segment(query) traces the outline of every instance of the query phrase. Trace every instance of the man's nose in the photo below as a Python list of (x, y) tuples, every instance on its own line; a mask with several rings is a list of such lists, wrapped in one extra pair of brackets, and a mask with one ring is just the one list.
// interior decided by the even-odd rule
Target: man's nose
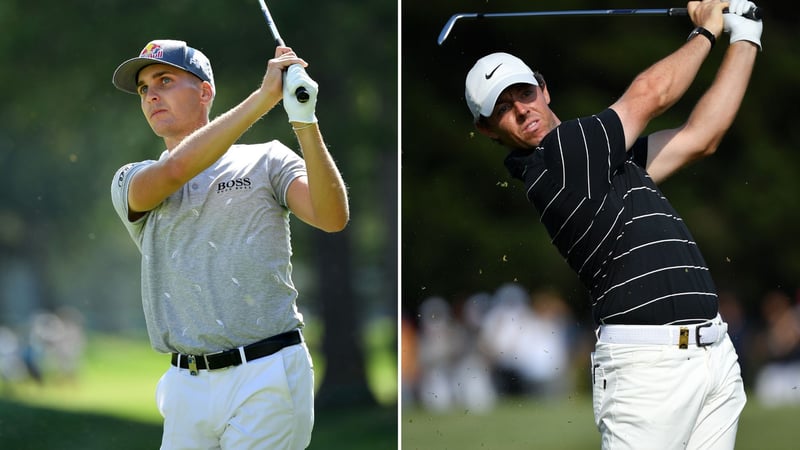
[(152, 88), (148, 88), (147, 92), (145, 96), (146, 100), (151, 102), (153, 101), (158, 100), (159, 96), (157, 89)]
[(523, 116), (526, 115), (529, 110), (529, 108), (527, 104), (519, 100), (514, 100), (513, 102), (513, 106), (515, 111), (519, 116)]

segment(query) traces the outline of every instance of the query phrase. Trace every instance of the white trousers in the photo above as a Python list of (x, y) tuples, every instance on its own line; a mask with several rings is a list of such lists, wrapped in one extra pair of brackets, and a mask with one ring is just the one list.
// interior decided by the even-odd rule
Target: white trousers
[(681, 449), (726, 450), (734, 448), (738, 419), (746, 401), (737, 355), (726, 332), (718, 342), (705, 347), (691, 345), (684, 350), (675, 345), (640, 345), (597, 343), (592, 358), (593, 405), (595, 422), (601, 433), (603, 449), (655, 449), (660, 450)]
[(202, 370), (195, 376), (190, 375), (189, 370), (171, 366), (159, 381), (156, 390), (157, 405), (164, 419), (164, 427), (161, 450), (250, 449), (279, 449), (293, 450), (306, 448), (310, 442), (314, 418), (313, 401), (314, 376), (311, 358), (305, 343), (287, 347), (274, 354), (234, 367), (210, 371)]

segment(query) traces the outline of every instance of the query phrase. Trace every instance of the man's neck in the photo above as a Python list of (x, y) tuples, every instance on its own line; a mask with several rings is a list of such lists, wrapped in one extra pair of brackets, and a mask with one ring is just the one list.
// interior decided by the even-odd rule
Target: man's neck
[(204, 127), (209, 123), (208, 119), (198, 123), (197, 127), (185, 134), (166, 137), (163, 138), (168, 152), (173, 150), (190, 135), (197, 132)]

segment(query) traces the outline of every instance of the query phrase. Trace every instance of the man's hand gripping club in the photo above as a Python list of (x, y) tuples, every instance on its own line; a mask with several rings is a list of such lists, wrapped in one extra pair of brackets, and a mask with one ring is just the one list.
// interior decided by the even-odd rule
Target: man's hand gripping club
[(759, 50), (762, 50), (760, 38), (762, 33), (763, 25), (762, 20), (753, 20), (741, 16), (756, 6), (753, 2), (745, 0), (730, 0), (728, 8), (728, 13), (723, 14), (724, 30), (730, 33), (730, 44), (741, 40), (748, 41), (758, 46)]

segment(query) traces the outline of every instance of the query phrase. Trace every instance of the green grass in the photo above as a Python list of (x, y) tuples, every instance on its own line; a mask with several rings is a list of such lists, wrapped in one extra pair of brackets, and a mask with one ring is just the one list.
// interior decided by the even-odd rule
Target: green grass
[(74, 380), (57, 380), (47, 376), (42, 385), (29, 381), (7, 387), (6, 398), (35, 407), (83, 413), (95, 413), (147, 423), (161, 424), (161, 418), (155, 406), (155, 385), (169, 363), (168, 356), (154, 352), (145, 341), (128, 339), (110, 335), (98, 335), (91, 338), (80, 375)]
[(133, 450), (156, 449), (160, 446), (161, 426), (154, 423), (123, 419), (104, 414), (70, 411), (64, 408), (48, 408), (35, 406), (27, 403), (0, 399), (0, 440), (3, 448), (19, 450), (61, 450), (98, 449)]
[(418, 409), (403, 412), (401, 419), (403, 449), (438, 450), (502, 449), (507, 450), (524, 449), (573, 450), (598, 448), (599, 439), (593, 422), (590, 404), (586, 399), (542, 403), (525, 400), (506, 399), (488, 414), (477, 414), (466, 410), (442, 414), (431, 414)]
[[(530, 400), (507, 399), (490, 413), (483, 415), (465, 411), (452, 412), (445, 414), (433, 414), (417, 409), (404, 410), (401, 415), (402, 445), (403, 450), (441, 450), (452, 449), (464, 450), (517, 449), (578, 450), (599, 448), (599, 433), (594, 425), (590, 399), (585, 397), (579, 397), (560, 402), (538, 402)], [(785, 450), (796, 449), (800, 440), (800, 406), (788, 408), (765, 408), (751, 396), (740, 418), (736, 450)]]
[[(154, 352), (144, 339), (132, 339), (108, 335), (94, 335), (90, 339), (84, 364), (78, 378), (72, 381), (48, 379), (42, 385), (29, 381), (0, 386), (0, 448), (20, 450), (102, 450), (157, 449), (160, 443), (162, 420), (155, 406), (155, 386), (169, 363), (168, 356)], [(369, 384), (380, 406), (339, 410), (317, 410), (311, 449), (397, 449), (396, 364), (394, 348), (390, 344), (391, 327), (375, 325), (369, 328), (366, 335), (370, 352), (367, 365)], [(321, 382), (324, 369), (317, 366), (317, 383)], [(309, 338), (309, 345), (313, 354), (315, 346)], [(321, 355), (313, 355), (315, 359), (322, 359)]]

